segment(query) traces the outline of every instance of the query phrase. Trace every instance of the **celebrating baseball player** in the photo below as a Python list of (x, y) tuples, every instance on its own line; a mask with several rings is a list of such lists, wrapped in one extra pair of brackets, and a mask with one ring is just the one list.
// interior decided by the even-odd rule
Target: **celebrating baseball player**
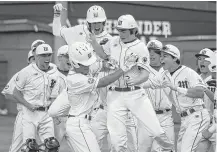
[[(167, 95), (168, 91), (166, 92), (161, 88), (157, 89), (147, 88), (146, 91), (150, 100), (151, 101), (158, 118), (160, 124), (164, 130), (171, 142), (174, 144), (174, 136), (175, 138), (174, 131), (174, 125), (172, 117), (172, 104)], [(162, 66), (160, 60), (161, 51), (163, 46), (161, 42), (157, 40), (152, 40), (147, 43), (147, 47), (149, 51), (150, 55), (150, 64), (152, 68), (151, 67), (149, 78), (154, 77), (159, 74), (162, 70)], [(160, 146), (155, 142), (153, 138), (149, 136), (149, 134), (145, 128), (141, 123), (138, 123), (138, 133), (139, 151), (144, 152), (160, 152), (167, 151), (172, 152), (169, 150), (162, 150)], [(149, 81), (145, 82), (149, 84)]]
[[(108, 42), (108, 40), (112, 38), (112, 36), (105, 30), (104, 29), (107, 18), (105, 12), (103, 8), (99, 6), (91, 6), (87, 11), (86, 21), (86, 25), (79, 25), (68, 28), (64, 27), (61, 27), (60, 16), (61, 11), (65, 9), (62, 5), (63, 4), (56, 4), (54, 7), (53, 31), (54, 36), (60, 36), (64, 38), (68, 45), (69, 45), (75, 42), (84, 42), (90, 45), (89, 40), (90, 34), (93, 33), (96, 37), (97, 42), (101, 45), (103, 45)], [(100, 114), (101, 109), (100, 108), (99, 112), (95, 113), (95, 118), (91, 122), (93, 130), (97, 137), (98, 142), (101, 146), (103, 137), (107, 135), (108, 131), (107, 132), (106, 118), (98, 117)], [(135, 129), (135, 121), (132, 117), (128, 117), (127, 124), (127, 128), (129, 132), (129, 137), (128, 144), (131, 149), (137, 149), (136, 146), (137, 141)], [(96, 62), (90, 66), (90, 70), (92, 74), (96, 75), (102, 70), (104, 61), (97, 56), (97, 62)], [(98, 103), (95, 108), (95, 109), (99, 110), (100, 106)], [(98, 127), (103, 128), (104, 125), (104, 130), (99, 131)], [(95, 122), (96, 120), (101, 122), (102, 123), (97, 123)], [(105, 88), (101, 88), (102, 90)], [(101, 108), (103, 107), (101, 104)], [(101, 75), (105, 74), (102, 73)]]
[(165, 80), (163, 83), (164, 86), (168, 86), (172, 91), (173, 100), (171, 100), (176, 107), (176, 111), (180, 114), (181, 118), (181, 125), (178, 138), (177, 145), (178, 152), (195, 152), (202, 137), (201, 131), (207, 129), (210, 121), (210, 117), (208, 111), (205, 107), (203, 101), (204, 91), (205, 85), (203, 81), (199, 75), (194, 71), (190, 68), (180, 64), (180, 52), (178, 48), (173, 45), (168, 44), (163, 47), (162, 51), (162, 61), (163, 67), (165, 71), (163, 78)]
[[(12, 139), (12, 143), (10, 147), (9, 152), (16, 152), (22, 147), (23, 143), (23, 138), (22, 133), (23, 135), (22, 120), (22, 106), (19, 104), (17, 104), (17, 108), (18, 112), (16, 118), (16, 120), (14, 126), (14, 131)], [(7, 99), (12, 100), (10, 101), (14, 101), (16, 100), (13, 95), (13, 93), (15, 86), (15, 80), (18, 74), (17, 72), (10, 80), (5, 87), (2, 92), (2, 93), (6, 98)], [(44, 43), (44, 41), (42, 40), (36, 40), (32, 43), (31, 48), (31, 49), (28, 54), (27, 63), (30, 64), (34, 62), (35, 60), (34, 56), (32, 52), (32, 50), (36, 48), (36, 47), (41, 44), (35, 42), (39, 42)]]
[(20, 71), (15, 81), (16, 86), (13, 92), (15, 98), (18, 103), (22, 104), (22, 118), (23, 140), (24, 145), (23, 150), (26, 151), (38, 151), (39, 147), (36, 141), (36, 135), (38, 134), (40, 139), (44, 144), (45, 149), (49, 152), (58, 151), (59, 146), (59, 142), (57, 140), (54, 136), (54, 128), (53, 119), (48, 115), (47, 110), (52, 101), (52, 96), (56, 96), (57, 92), (53, 91), (57, 84), (56, 68), (50, 66), (50, 63), (52, 55), (52, 51), (51, 47), (47, 44), (41, 44), (36, 48), (35, 53), (35, 63), (31, 64)]
[(216, 87), (216, 66), (217, 52), (215, 52), (214, 55), (209, 57), (210, 58), (205, 58), (206, 61), (210, 62), (209, 66), (208, 67), (211, 73), (211, 79), (206, 82), (208, 88), (209, 89), (205, 90), (205, 94), (209, 97), (210, 100), (205, 100), (205, 102), (213, 102), (209, 104), (214, 104), (214, 109), (211, 121), (211, 123), (208, 129), (204, 130), (202, 134), (203, 136), (203, 137), (197, 149), (197, 152), (215, 152), (216, 150), (216, 130), (215, 132), (216, 124)]
[(73, 71), (70, 71), (67, 77), (67, 94), (70, 105), (70, 108), (68, 118), (66, 125), (66, 131), (69, 138), (68, 139), (70, 147), (74, 149), (79, 152), (93, 152), (91, 151), (97, 152), (101, 152), (95, 136), (91, 129), (90, 123), (91, 117), (91, 113), (93, 110), (95, 102), (97, 102), (99, 97), (96, 91), (97, 88), (105, 87), (115, 81), (126, 72), (131, 69), (135, 62), (131, 64), (126, 63), (126, 65), (123, 65), (122, 69), (118, 69), (113, 73), (109, 75), (99, 79), (98, 77), (93, 77), (90, 72), (89, 67), (96, 62), (96, 57), (94, 54), (92, 47), (82, 42), (77, 42), (69, 46), (69, 58), (71, 65), (74, 67)]
[[(137, 77), (142, 77), (143, 82), (148, 81), (149, 73), (146, 69), (139, 67), (135, 65), (133, 68), (122, 76), (109, 87), (108, 98), (108, 118), (107, 122), (108, 128), (110, 135), (112, 144), (116, 151), (127, 151), (127, 140), (126, 125), (127, 113), (129, 109), (136, 117), (146, 128), (157, 142), (165, 149), (172, 149), (172, 144), (167, 137), (160, 124), (155, 113), (151, 103), (147, 97), (143, 89), (141, 89), (140, 85), (134, 85), (129, 87), (130, 80), (134, 80), (136, 81)], [(136, 36), (138, 32), (138, 26), (133, 16), (131, 15), (123, 15), (118, 18), (118, 23), (116, 27), (119, 33), (118, 37), (112, 39), (103, 46), (101, 46), (97, 43), (96, 39), (92, 33), (91, 40), (90, 41), (94, 49), (98, 55), (102, 58), (106, 60), (110, 59), (115, 60), (119, 63), (119, 67), (123, 67), (124, 64), (130, 55), (133, 54), (137, 56), (136, 61), (139, 60), (142, 64), (149, 65), (149, 53), (144, 43), (139, 40)], [(151, 121), (147, 121), (150, 119), (151, 117)], [(135, 82), (139, 84), (140, 82)]]

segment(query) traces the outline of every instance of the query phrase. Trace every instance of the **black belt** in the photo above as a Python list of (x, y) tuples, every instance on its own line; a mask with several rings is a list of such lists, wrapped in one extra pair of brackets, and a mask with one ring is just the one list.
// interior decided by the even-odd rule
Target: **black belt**
[[(86, 114), (84, 118), (90, 120), (92, 119), (92, 116), (88, 115), (87, 116)], [(74, 115), (70, 115), (69, 113), (68, 118), (73, 117), (77, 117)]]
[(49, 109), (49, 105), (48, 107), (47, 107), (42, 106), (38, 107), (34, 110), (41, 111), (47, 111)]
[(94, 110), (103, 109), (104, 111), (104, 106), (102, 105), (98, 106), (100, 107), (94, 108)]
[(163, 114), (163, 113), (171, 111), (171, 109), (167, 109), (163, 110), (155, 110), (155, 113), (158, 114)]
[(132, 87), (121, 88), (117, 87), (109, 87), (109, 90), (114, 91), (122, 92), (126, 92), (140, 89), (142, 88), (138, 86), (134, 86)]
[[(188, 110), (181, 113), (180, 115), (181, 117), (185, 117), (189, 115), (188, 113), (189, 112), (191, 114), (197, 111), (193, 108), (191, 108), (189, 109)], [(205, 105), (202, 105), (203, 108), (205, 108)], [(187, 112), (187, 111), (188, 111), (188, 112)]]

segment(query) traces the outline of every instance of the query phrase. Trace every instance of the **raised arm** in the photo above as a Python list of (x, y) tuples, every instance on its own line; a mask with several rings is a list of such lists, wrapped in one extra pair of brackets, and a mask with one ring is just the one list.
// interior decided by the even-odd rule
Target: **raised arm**
[(62, 10), (66, 10), (66, 7), (65, 9), (61, 3), (57, 3), (59, 4), (54, 5), (53, 10), (54, 8), (54, 12), (53, 25), (52, 27), (53, 35), (57, 36), (61, 36), (60, 34), (61, 26), (62, 28), (61, 21), (61, 12)]

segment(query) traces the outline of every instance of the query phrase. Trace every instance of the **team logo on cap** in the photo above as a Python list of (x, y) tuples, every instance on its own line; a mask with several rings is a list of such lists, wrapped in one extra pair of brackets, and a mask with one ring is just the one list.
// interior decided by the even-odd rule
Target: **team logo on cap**
[(93, 13), (94, 18), (95, 17), (98, 17), (98, 13), (96, 12), (97, 13)]
[(44, 47), (44, 51), (48, 51), (48, 47)]
[(92, 54), (90, 52), (88, 55), (89, 60), (92, 56)]
[(122, 25), (122, 21), (120, 19), (118, 22), (118, 25)]

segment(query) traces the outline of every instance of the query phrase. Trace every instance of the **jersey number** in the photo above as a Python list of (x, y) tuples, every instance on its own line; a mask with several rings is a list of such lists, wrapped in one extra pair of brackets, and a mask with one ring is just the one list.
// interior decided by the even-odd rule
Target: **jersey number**
[(179, 87), (184, 88), (188, 88), (188, 81), (179, 81), (178, 83)]
[(52, 79), (51, 82), (50, 88), (53, 89), (54, 85), (56, 84), (56, 80)]

